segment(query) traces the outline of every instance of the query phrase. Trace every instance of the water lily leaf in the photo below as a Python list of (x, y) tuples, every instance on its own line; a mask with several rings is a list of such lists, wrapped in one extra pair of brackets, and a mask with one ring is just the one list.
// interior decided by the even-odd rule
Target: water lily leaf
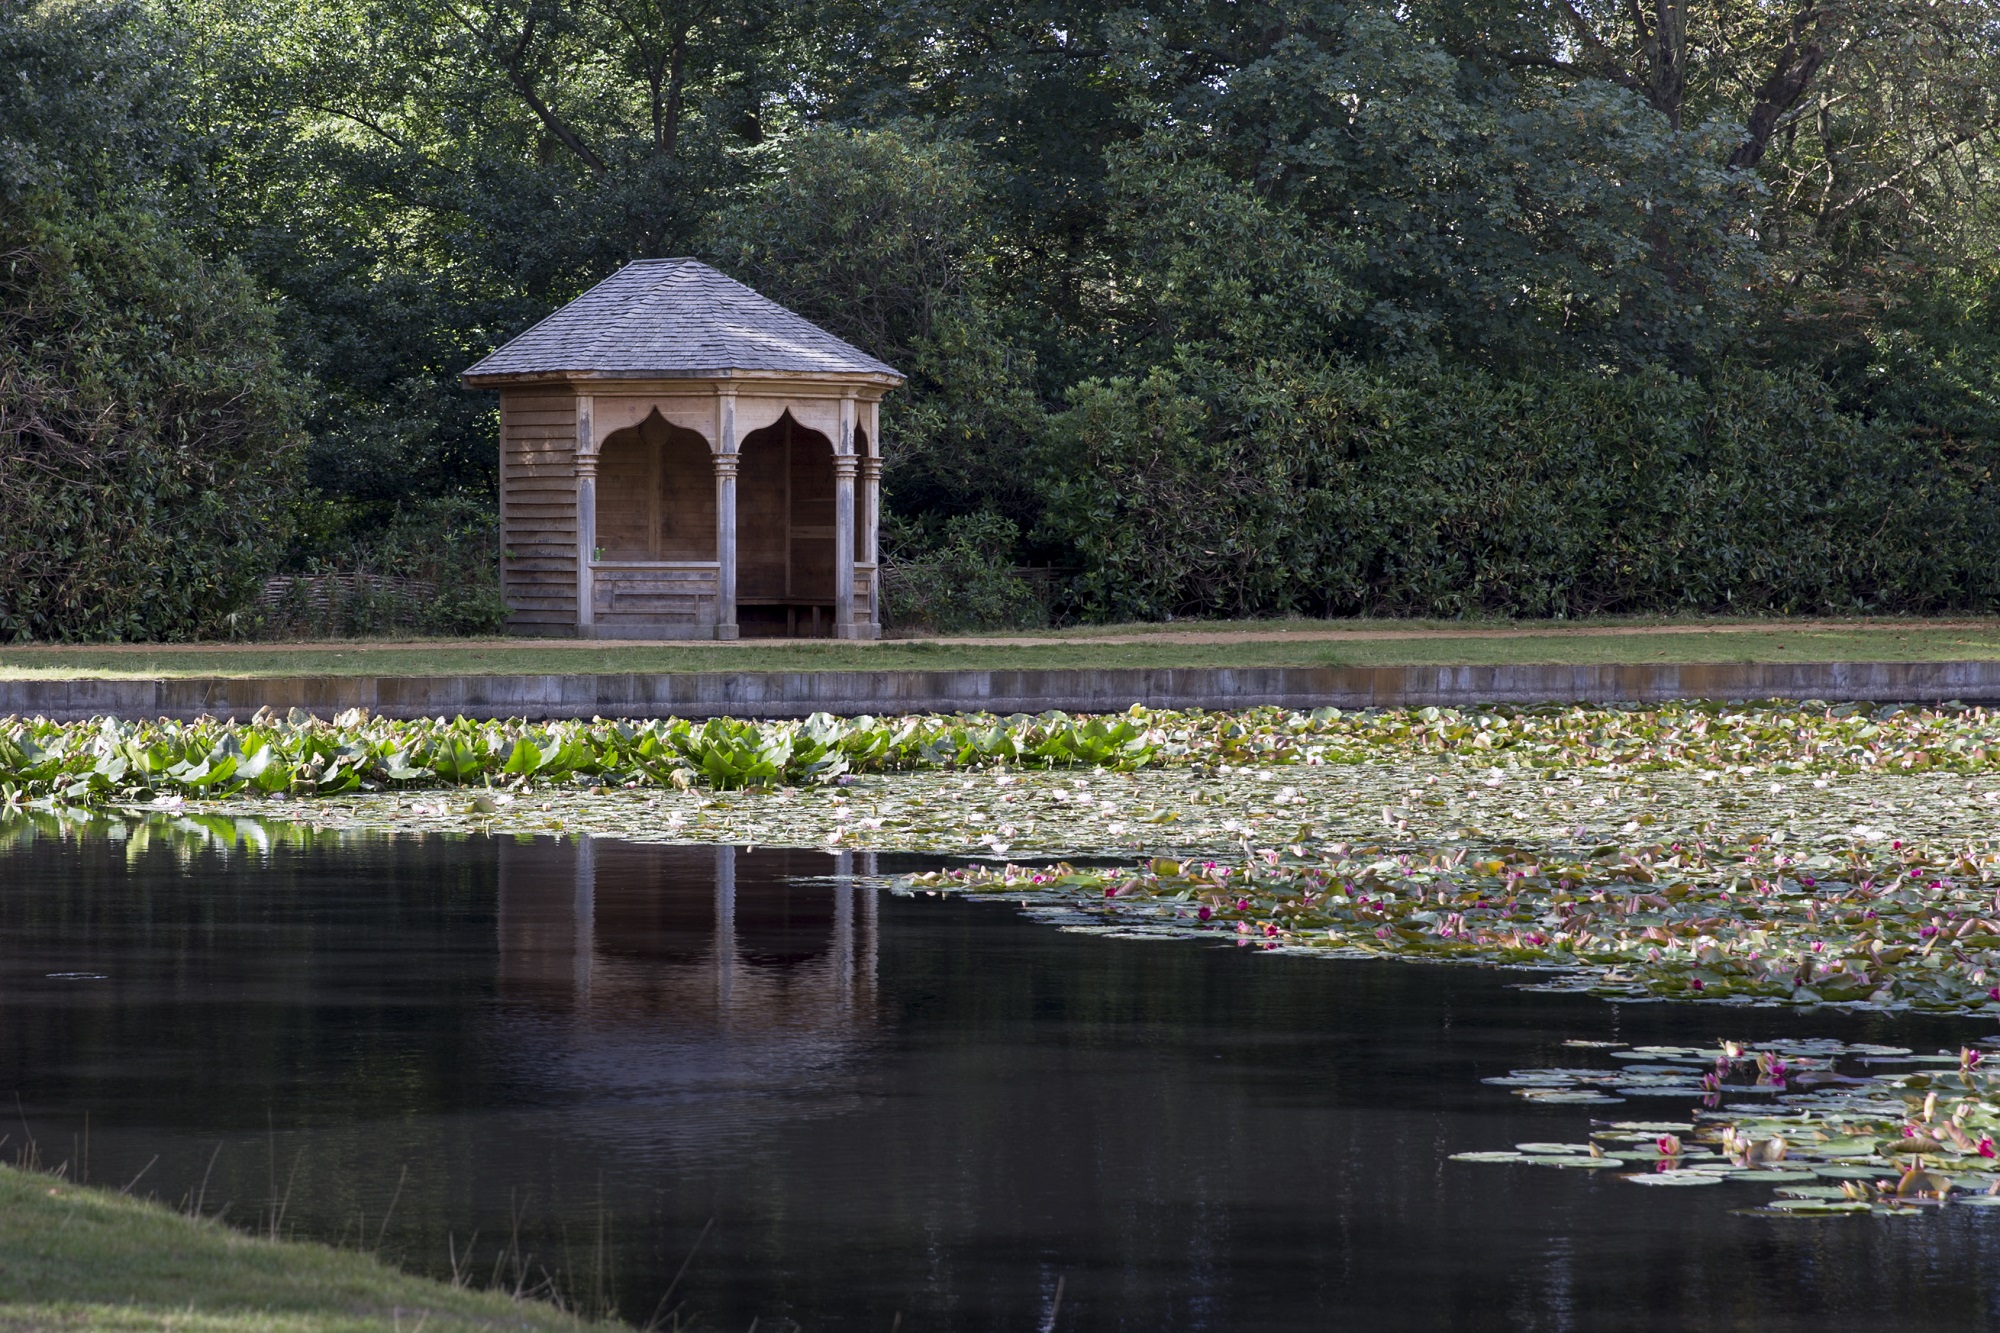
[(1892, 1169), (1879, 1167), (1848, 1165), (1815, 1165), (1811, 1166), (1814, 1174), (1824, 1179), (1862, 1181), (1897, 1178), (1901, 1173)]
[(1693, 1122), (1679, 1121), (1675, 1122), (1657, 1121), (1619, 1121), (1606, 1126), (1609, 1130), (1650, 1135), (1661, 1134), (1676, 1134), (1683, 1135), (1692, 1134), (1696, 1127)]

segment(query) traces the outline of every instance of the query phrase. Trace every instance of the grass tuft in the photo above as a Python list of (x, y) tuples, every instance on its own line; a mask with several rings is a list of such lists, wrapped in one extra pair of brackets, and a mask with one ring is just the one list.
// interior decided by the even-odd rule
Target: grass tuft
[(368, 1255), (315, 1244), (258, 1237), (112, 1191), (81, 1187), (50, 1175), (0, 1166), (0, 1333), (31, 1329), (174, 1330), (178, 1333), (416, 1333), (470, 1333), (474, 1330), (561, 1330), (566, 1333), (595, 1327), (547, 1305), (463, 1289), (402, 1273)]

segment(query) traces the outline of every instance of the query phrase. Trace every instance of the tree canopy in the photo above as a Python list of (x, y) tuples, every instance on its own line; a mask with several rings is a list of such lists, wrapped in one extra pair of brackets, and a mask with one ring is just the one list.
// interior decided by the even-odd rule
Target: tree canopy
[[(149, 636), (217, 632), (264, 571), (423, 557), (421, 531), (475, 532), (494, 489), (493, 403), (456, 386), (461, 368), (630, 259), (695, 253), (911, 373), (887, 407), (889, 539), (905, 561), (1054, 565), (1061, 611), (1088, 616), (1295, 611), (1579, 612), (1647, 607), (1889, 609), (1990, 606), (2000, 591), (1991, 470), (2000, 453), (2000, 26), (1985, 0), (1417, 0), (1176, 0), (1140, 8), (1083, 0), (283, 0), (0, 0), (0, 244), (12, 257), (0, 335), (0, 506), (42, 514), (36, 477), (80, 477), (96, 508), (13, 526), (0, 570), (0, 634)], [(137, 598), (144, 532), (181, 549), (199, 526), (203, 566)]]

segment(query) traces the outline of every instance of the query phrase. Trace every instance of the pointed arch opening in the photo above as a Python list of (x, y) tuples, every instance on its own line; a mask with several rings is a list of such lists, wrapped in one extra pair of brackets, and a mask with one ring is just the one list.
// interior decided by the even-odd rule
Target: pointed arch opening
[(737, 620), (743, 636), (831, 636), (835, 601), (835, 498), (832, 442), (822, 433), (799, 424), (788, 410), (776, 423), (745, 436), (741, 444), (737, 500)]
[(656, 408), (642, 423), (607, 435), (600, 451), (596, 507), (597, 559), (610, 562), (665, 562), (710, 561), (717, 559), (716, 499), (710, 447), (698, 432), (666, 422)]

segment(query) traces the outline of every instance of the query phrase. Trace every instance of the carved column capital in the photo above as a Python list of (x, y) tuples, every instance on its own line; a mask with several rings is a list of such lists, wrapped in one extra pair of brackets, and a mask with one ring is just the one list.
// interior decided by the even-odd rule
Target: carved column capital
[(716, 453), (711, 456), (715, 475), (719, 478), (733, 478), (737, 476), (741, 457), (735, 453)]
[(579, 480), (594, 479), (598, 473), (599, 455), (592, 452), (576, 454), (573, 459), (575, 474)]
[(836, 479), (852, 481), (857, 474), (860, 460), (851, 454), (836, 454), (833, 458), (833, 469)]
[(859, 462), (860, 476), (866, 480), (878, 480), (882, 470), (881, 460), (877, 457), (871, 455), (860, 457)]

